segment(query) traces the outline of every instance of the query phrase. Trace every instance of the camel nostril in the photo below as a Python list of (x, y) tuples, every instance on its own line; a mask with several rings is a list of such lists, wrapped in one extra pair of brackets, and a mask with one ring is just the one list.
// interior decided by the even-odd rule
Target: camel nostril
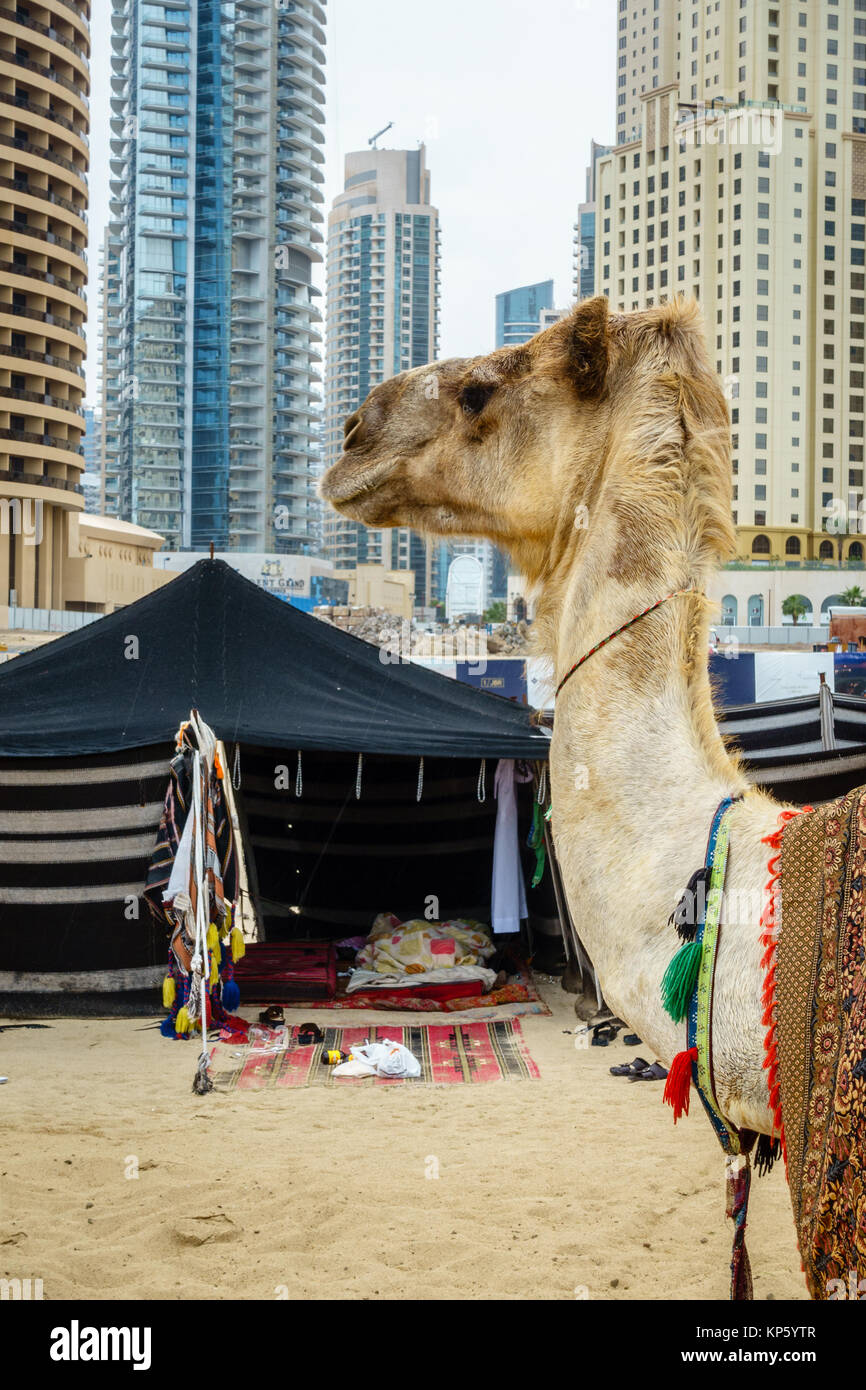
[(346, 421), (344, 427), (344, 449), (348, 449), (359, 443), (362, 436), (363, 428), (363, 418), (360, 412), (355, 412)]

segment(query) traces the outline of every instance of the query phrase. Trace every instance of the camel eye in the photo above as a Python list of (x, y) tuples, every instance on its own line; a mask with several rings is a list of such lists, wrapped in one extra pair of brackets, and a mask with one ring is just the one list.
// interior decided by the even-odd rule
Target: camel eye
[(495, 388), (491, 385), (474, 384), (465, 386), (460, 392), (459, 399), (462, 410), (466, 415), (473, 416), (480, 414), (492, 395)]

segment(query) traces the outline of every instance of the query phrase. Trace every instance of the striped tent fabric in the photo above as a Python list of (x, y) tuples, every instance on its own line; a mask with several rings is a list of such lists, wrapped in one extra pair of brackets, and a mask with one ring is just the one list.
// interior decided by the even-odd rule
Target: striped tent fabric
[(167, 949), (164, 934), (153, 922), (142, 893), (163, 804), (171, 744), (82, 757), (0, 759), (0, 1012), (26, 1006), (28, 996), (44, 1012), (54, 998), (66, 1013), (76, 999), (82, 1011), (112, 1011), (117, 1002), (154, 1002), (153, 988), (163, 976)]
[(815, 695), (729, 707), (717, 713), (719, 728), (731, 747), (742, 754), (749, 781), (781, 799), (798, 804), (812, 804), (835, 799), (863, 783), (866, 773), (866, 701), (856, 697), (835, 695), (828, 713), (833, 746), (828, 748), (826, 732), (822, 730), (821, 698), (816, 690)]

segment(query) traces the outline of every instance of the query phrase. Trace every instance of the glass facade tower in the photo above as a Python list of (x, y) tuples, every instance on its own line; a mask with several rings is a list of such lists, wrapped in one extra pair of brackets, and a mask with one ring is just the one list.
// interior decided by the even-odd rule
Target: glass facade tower
[(496, 296), (496, 348), (522, 344), (540, 330), (542, 310), (551, 310), (554, 306), (554, 281), (547, 281), (518, 288)]
[(105, 341), (104, 373), (118, 383), (116, 467), (119, 515), (164, 534), (170, 549), (206, 548), (313, 553), (319, 545), (318, 505), (314, 493), (318, 464), (315, 408), (317, 321), (311, 265), (321, 257), (324, 82), (325, 0), (113, 0), (111, 221), (107, 236), (119, 262), (113, 332)]
[(611, 152), (610, 148), (592, 141), (590, 164), (586, 171), (586, 186), (585, 201), (578, 206), (578, 218), (574, 225), (574, 278), (575, 298), (579, 301), (593, 296), (595, 292), (595, 259), (596, 213), (595, 190), (597, 160)]

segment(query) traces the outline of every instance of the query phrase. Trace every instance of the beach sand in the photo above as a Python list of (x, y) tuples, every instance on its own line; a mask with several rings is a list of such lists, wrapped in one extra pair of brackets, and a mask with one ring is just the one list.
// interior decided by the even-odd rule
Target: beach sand
[[(197, 1044), (167, 1041), (140, 1020), (49, 1020), (50, 1031), (14, 1030), (0, 1036), (0, 1152), (0, 1277), (42, 1278), (45, 1299), (278, 1298), (726, 1299), (732, 1229), (724, 1217), (723, 1155), (696, 1098), (689, 1118), (674, 1126), (659, 1083), (632, 1084), (607, 1072), (642, 1049), (575, 1047), (573, 999), (547, 980), (541, 986), (554, 1014), (520, 1020), (542, 1079), (440, 1087), (316, 1087), (278, 1092), (192, 1095)], [(779, 1163), (769, 1177), (753, 1180), (749, 1233), (756, 1299), (806, 1298), (784, 1175)], [(317, 1023), (396, 1022), (405, 1016), (317, 1013)], [(292, 1022), (309, 1015), (287, 1010)]]

